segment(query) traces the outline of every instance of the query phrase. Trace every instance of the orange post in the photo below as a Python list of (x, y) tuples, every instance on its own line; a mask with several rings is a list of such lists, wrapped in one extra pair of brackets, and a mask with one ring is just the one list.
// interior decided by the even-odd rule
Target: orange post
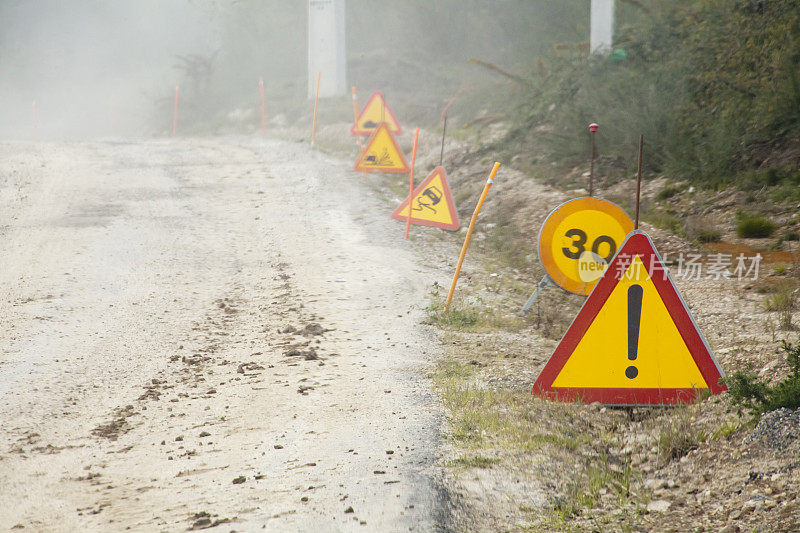
[(178, 111), (179, 87), (177, 83), (175, 87), (174, 100), (173, 123), (172, 134), (173, 138), (176, 134), (177, 129)]
[(318, 71), (314, 109), (312, 129), (311, 144), (312, 148), (314, 146), (315, 138), (315, 131), (316, 127), (317, 113), (319, 94), (321, 74), (321, 71)]
[(495, 162), (493, 168), (487, 181), (471, 219), (463, 246), (460, 255), (448, 295), (445, 304), (444, 311), (447, 311), (451, 302), (465, 256), (477, 218), (490, 188), (493, 183), (496, 174), (500, 166), (500, 162)]
[[(357, 100), (356, 87), (352, 85), (353, 112), (354, 110), (354, 124), (356, 124), (358, 117), (358, 107)], [(356, 135), (359, 149), (359, 153), (363, 152), (363, 147), (362, 142), (361, 135)]]
[(265, 104), (265, 94), (263, 77), (260, 77), (259, 80), (260, 105), (261, 117), (261, 128), (262, 134), (266, 135), (266, 127)]
[(415, 128), (411, 167), (410, 172), (410, 184), (408, 206), (409, 211), (408, 213), (405, 234), (405, 239), (409, 239), (409, 235), (412, 211), (412, 204), (414, 188), (414, 176), (415, 160), (417, 151), (419, 131), (419, 128)]

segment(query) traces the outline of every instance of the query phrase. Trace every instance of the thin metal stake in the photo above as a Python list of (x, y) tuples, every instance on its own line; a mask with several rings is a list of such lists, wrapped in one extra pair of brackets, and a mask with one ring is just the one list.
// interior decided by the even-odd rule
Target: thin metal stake
[(443, 166), (443, 156), (445, 140), (446, 131), (447, 123), (447, 115), (445, 112), (443, 119), (444, 122), (443, 129), (441, 148), (440, 157), (440, 167)]
[(539, 283), (537, 287), (525, 303), (521, 309), (519, 314), (522, 315), (526, 314), (530, 309), (537, 299), (539, 294), (542, 289), (546, 288), (551, 285), (555, 285), (551, 280), (550, 276), (546, 274)]
[(637, 186), (635, 208), (635, 229), (639, 230), (640, 199), (642, 172), (643, 150), (643, 136), (641, 133), (639, 137), (638, 153), (637, 176)]

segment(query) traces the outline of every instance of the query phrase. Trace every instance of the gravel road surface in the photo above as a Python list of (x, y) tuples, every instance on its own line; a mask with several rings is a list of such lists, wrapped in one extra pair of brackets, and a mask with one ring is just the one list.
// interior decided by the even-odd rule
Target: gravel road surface
[(391, 178), (356, 174), (349, 163), (311, 150), (305, 144), (258, 138), (225, 138), (76, 143), (0, 143), (0, 285), (3, 322), (0, 328), (0, 530), (67, 531), (303, 530), (308, 531), (436, 530), (445, 520), (439, 488), (439, 407), (426, 376), (437, 349), (435, 339), (418, 324), (430, 277), (403, 236), (401, 224), (389, 219), (391, 207), (375, 198), (365, 180)]

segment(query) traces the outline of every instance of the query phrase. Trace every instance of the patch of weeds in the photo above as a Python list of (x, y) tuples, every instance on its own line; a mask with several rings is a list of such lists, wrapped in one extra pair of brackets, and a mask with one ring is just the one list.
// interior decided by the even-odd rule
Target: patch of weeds
[(672, 197), (681, 192), (681, 188), (677, 186), (671, 185), (666, 185), (656, 196), (657, 200), (661, 201), (666, 200)]
[(764, 303), (765, 311), (778, 313), (779, 319), (779, 325), (781, 329), (788, 330), (793, 329), (792, 319), (792, 315), (797, 306), (797, 288), (795, 282), (788, 281), (781, 283), (776, 283), (774, 287), (774, 293), (766, 297)]
[(564, 496), (558, 499), (552, 511), (551, 520), (563, 523), (580, 514), (583, 510), (596, 507), (602, 493), (615, 495), (618, 499), (621, 509), (634, 498), (630, 491), (635, 476), (629, 462), (617, 467), (611, 466), (606, 455), (602, 453), (598, 461), (594, 464), (587, 466), (583, 472), (569, 483)]
[(577, 450), (582, 443), (581, 438), (570, 436), (564, 434), (546, 433), (533, 433), (526, 436), (522, 447), (525, 452), (531, 452), (549, 445), (562, 449), (573, 451)]
[(445, 311), (442, 304), (433, 304), (425, 308), (428, 316), (424, 323), (446, 329), (452, 329), (461, 330), (469, 328), (477, 324), (480, 312), (477, 308), (471, 306), (461, 309), (449, 309)]
[(498, 390), (480, 387), (471, 380), (474, 366), (451, 361), (440, 366), (434, 376), (434, 383), (451, 415), (450, 422), (450, 437), (460, 444), (471, 447), (499, 446), (529, 452), (550, 446), (560, 450), (575, 450), (591, 438), (577, 431), (570, 431), (567, 413), (559, 423), (559, 414), (551, 410), (550, 422), (546, 427), (542, 426), (542, 414), (532, 408), (533, 399), (530, 395), (511, 390)]
[(714, 228), (703, 228), (698, 231), (697, 237), (697, 241), (701, 243), (712, 243), (721, 241), (721, 232)]
[(704, 431), (694, 427), (687, 413), (684, 412), (665, 424), (661, 429), (657, 442), (657, 446), (659, 454), (662, 460), (666, 462), (683, 457), (691, 451), (699, 447), (700, 444), (706, 440), (707, 435)]
[(749, 410), (755, 417), (759, 417), (761, 414), (781, 408), (796, 409), (800, 406), (800, 345), (794, 346), (784, 339), (778, 353), (783, 353), (790, 369), (789, 374), (782, 380), (773, 385), (760, 378), (752, 371), (737, 371), (725, 380), (731, 400), (740, 410), (744, 408)]
[(427, 317), (424, 321), (425, 324), (434, 325), (443, 329), (450, 329), (461, 330), (469, 328), (477, 324), (480, 314), (480, 310), (476, 307), (472, 305), (463, 306), (459, 309), (453, 309), (452, 304), (449, 310), (445, 311), (444, 306), (445, 301), (440, 293), (440, 287), (438, 283), (430, 293), (431, 303), (424, 308)]
[(470, 185), (459, 187), (453, 194), (453, 199), (457, 209), (459, 206), (463, 207), (465, 203), (472, 200), (478, 197), (478, 192), (476, 188)]
[(763, 217), (750, 214), (740, 214), (736, 229), (738, 237), (747, 238), (766, 238), (772, 235), (777, 228), (775, 224)]
[(688, 217), (682, 222), (683, 233), (687, 239), (701, 243), (721, 242), (721, 232), (717, 229), (707, 220), (701, 217)]
[(773, 272), (777, 275), (783, 275), (787, 273), (788, 271), (788, 266), (782, 263), (778, 263), (773, 266)]
[(457, 305), (452, 302), (450, 308), (445, 312), (444, 307), (444, 299), (440, 294), (438, 284), (431, 293), (431, 303), (424, 308), (427, 315), (423, 323), (436, 326), (442, 329), (460, 331), (479, 331), (492, 330), (517, 331), (527, 325), (528, 319), (502, 311), (486, 310), (479, 306), (483, 301), (479, 298), (475, 299), (475, 303), (460, 301)]
[(560, 339), (567, 327), (578, 311), (579, 307), (583, 302), (575, 296), (560, 289), (548, 288), (540, 292), (534, 308), (528, 314), (534, 326), (543, 337), (555, 340)]
[(674, 234), (682, 237), (685, 236), (681, 220), (677, 216), (667, 213), (658, 211), (651, 214), (646, 218), (648, 222), (655, 226), (669, 231)]
[(710, 440), (727, 439), (734, 433), (745, 426), (740, 422), (726, 421), (713, 431), (710, 436)]
[(783, 238), (784, 241), (796, 241), (800, 240), (800, 234), (796, 231), (791, 231), (786, 233)]
[(448, 466), (455, 466), (469, 468), (476, 468), (485, 469), (489, 468), (493, 465), (501, 463), (501, 459), (497, 458), (492, 458), (479, 455), (467, 457), (460, 457), (450, 461), (448, 461)]

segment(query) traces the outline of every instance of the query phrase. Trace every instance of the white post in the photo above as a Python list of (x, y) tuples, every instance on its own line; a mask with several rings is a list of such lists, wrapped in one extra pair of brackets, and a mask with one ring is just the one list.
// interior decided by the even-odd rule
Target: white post
[(613, 41), (614, 17), (614, 0), (591, 0), (590, 33), (590, 54), (607, 54), (611, 52)]
[(345, 0), (308, 0), (308, 98), (315, 98), (317, 73), (321, 71), (320, 97), (343, 96), (347, 94), (345, 33)]

